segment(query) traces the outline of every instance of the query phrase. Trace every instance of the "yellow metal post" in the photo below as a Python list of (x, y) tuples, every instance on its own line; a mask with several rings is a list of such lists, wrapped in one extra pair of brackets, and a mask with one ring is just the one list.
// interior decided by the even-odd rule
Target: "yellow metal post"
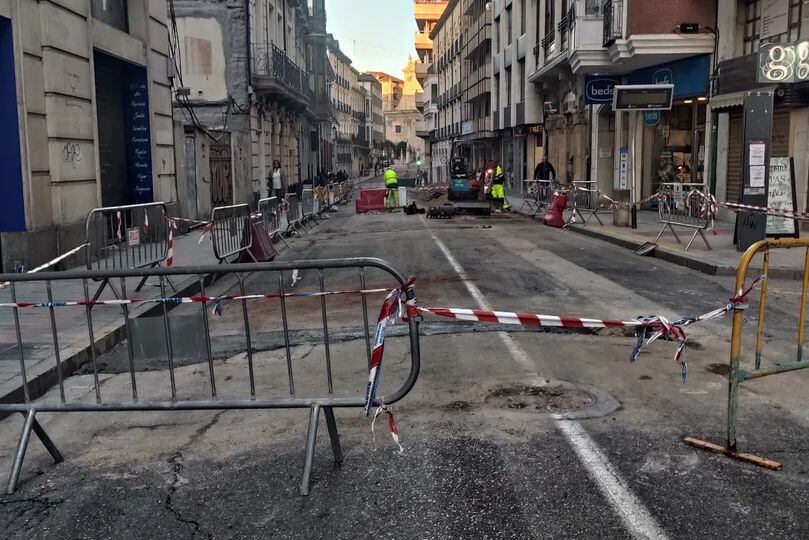
[[(761, 285), (761, 290), (758, 321), (756, 343), (755, 364), (755, 368), (758, 369), (760, 368), (762, 353), (763, 331), (765, 315), (767, 284), (766, 278)], [(766, 276), (768, 275), (770, 252), (769, 248), (765, 248), (764, 255), (762, 274)]]
[(807, 293), (809, 289), (809, 247), (807, 247), (805, 257), (803, 280), (799, 318), (798, 339), (797, 362), (802, 361), (802, 350), (804, 341), (805, 327)]

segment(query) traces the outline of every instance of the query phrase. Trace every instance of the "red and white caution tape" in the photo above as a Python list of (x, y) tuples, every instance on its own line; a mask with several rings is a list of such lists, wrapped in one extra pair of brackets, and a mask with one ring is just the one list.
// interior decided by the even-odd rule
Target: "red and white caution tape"
[[(77, 253), (89, 245), (88, 243), (83, 243), (51, 260), (25, 273), (36, 273), (56, 265), (63, 260)], [(10, 282), (0, 283), (0, 289), (7, 288), (10, 284)]]
[(403, 454), (404, 450), (400, 442), (398, 427), (392, 410), (389, 405), (381, 404), (376, 410), (373, 416), (371, 427), (374, 445), (376, 447), (375, 423), (378, 416), (385, 413), (388, 417), (388, 424), (391, 436), (394, 442), (398, 447), (398, 453)]
[(174, 248), (173, 239), (174, 231), (176, 228), (176, 222), (170, 218), (167, 223), (168, 230), (167, 253), (166, 266), (170, 268), (173, 264), (174, 256)]

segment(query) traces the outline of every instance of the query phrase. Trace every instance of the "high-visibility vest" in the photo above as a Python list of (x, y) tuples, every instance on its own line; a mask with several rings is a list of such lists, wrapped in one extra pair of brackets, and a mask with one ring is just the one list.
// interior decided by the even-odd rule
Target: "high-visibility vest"
[(495, 170), (494, 177), (492, 183), (495, 184), (503, 184), (503, 180), (504, 180), (502, 168), (498, 165), (497, 165)]
[(384, 174), (385, 186), (397, 183), (397, 176), (394, 170), (390, 169), (387, 169)]

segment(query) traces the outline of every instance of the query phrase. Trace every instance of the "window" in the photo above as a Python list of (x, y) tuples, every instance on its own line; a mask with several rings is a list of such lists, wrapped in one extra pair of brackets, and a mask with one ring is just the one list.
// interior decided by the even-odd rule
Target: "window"
[(529, 0), (518, 0), (520, 3), (520, 35), (524, 35), (526, 32), (526, 19), (527, 15), (526, 10), (526, 5)]
[(554, 34), (554, 11), (555, 1), (546, 1), (545, 4), (546, 5), (545, 10), (544, 33), (545, 35)]
[(91, 7), (92, 17), (123, 32), (128, 32), (128, 23), (127, 4), (126, 0), (92, 0)]
[(494, 20), (494, 30), (495, 30), (493, 38), (494, 43), (493, 44), (493, 51), (499, 51), (498, 45), (502, 43), (500, 34), (501, 26), (500, 27), (501, 22), (499, 18)]
[(507, 44), (511, 46), (512, 40), (513, 19), (512, 16), (512, 7), (511, 5), (506, 8), (506, 24)]
[(493, 92), (493, 98), (494, 110), (499, 110), (500, 83), (500, 75), (496, 74), (494, 77)]
[(510, 67), (505, 70), (506, 85), (504, 105), (507, 107), (511, 105), (512, 79), (511, 81), (512, 70)]
[(519, 76), (519, 102), (525, 102), (525, 59), (523, 59), (518, 62)]
[[(757, 52), (761, 43), (773, 42), (778, 43), (797, 41), (799, 37), (802, 12), (802, 0), (788, 0), (787, 13), (783, 14), (781, 25), (785, 22), (787, 31), (762, 37), (761, 21), (762, 17), (762, 0), (747, 0), (744, 9), (740, 9), (740, 15), (743, 19), (744, 33), (744, 54), (749, 54)], [(766, 2), (775, 6), (780, 5), (780, 2)], [(778, 27), (779, 23), (777, 18), (772, 26)]]
[(394, 127), (394, 132), (397, 134), (401, 134), (402, 132), (402, 126), (399, 124), (395, 124)]

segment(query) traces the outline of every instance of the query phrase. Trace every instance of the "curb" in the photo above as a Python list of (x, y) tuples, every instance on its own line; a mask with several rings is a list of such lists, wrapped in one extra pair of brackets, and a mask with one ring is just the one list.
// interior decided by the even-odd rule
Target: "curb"
[[(737, 267), (727, 265), (708, 262), (692, 256), (686, 252), (672, 250), (659, 245), (653, 252), (652, 257), (662, 260), (709, 275), (724, 276), (736, 276)], [(576, 226), (568, 226), (567, 230), (616, 245), (633, 251), (645, 243), (637, 240), (619, 236), (592, 228)], [(798, 281), (803, 280), (803, 269), (779, 268), (770, 268), (768, 273), (770, 278)], [(748, 271), (748, 277), (759, 277), (762, 267), (751, 267)], [(533, 219), (532, 215), (522, 212), (513, 212), (516, 214)]]

